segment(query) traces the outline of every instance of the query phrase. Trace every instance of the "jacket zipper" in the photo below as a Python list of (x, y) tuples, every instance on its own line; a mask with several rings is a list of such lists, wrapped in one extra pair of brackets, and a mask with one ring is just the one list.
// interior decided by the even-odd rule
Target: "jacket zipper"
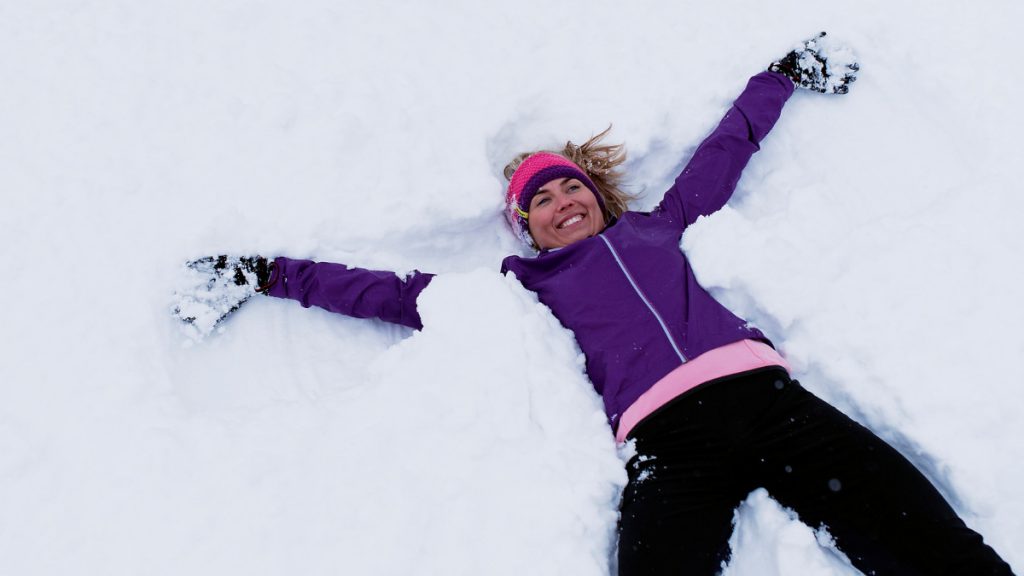
[(619, 267), (637, 294), (645, 304), (657, 320), (671, 346), (678, 356), (682, 363), (686, 363), (687, 359), (673, 338), (665, 322), (649, 300), (642, 291), (639, 286), (630, 273), (610, 241), (603, 235), (598, 235), (608, 248)]

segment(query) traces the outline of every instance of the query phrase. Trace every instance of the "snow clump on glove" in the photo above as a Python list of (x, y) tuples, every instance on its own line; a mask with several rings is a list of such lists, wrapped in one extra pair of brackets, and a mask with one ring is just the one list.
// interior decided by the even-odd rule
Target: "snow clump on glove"
[(204, 257), (185, 263), (181, 281), (174, 294), (173, 315), (183, 323), (184, 332), (194, 341), (200, 341), (211, 333), (222, 321), (256, 293), (265, 292), (270, 286), (273, 263), (260, 256), (242, 257), (222, 255)]
[(826, 32), (821, 32), (816, 36), (803, 42), (782, 58), (772, 63), (767, 70), (787, 75), (797, 87), (822, 93), (845, 94), (849, 91), (849, 85), (855, 81), (859, 66), (853, 53), (849, 48), (836, 45), (826, 38)]

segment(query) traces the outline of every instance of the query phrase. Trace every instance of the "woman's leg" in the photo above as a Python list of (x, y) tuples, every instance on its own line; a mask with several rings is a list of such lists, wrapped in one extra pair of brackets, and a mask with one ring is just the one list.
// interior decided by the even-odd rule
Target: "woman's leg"
[(619, 576), (691, 575), (710, 576), (718, 573), (729, 554), (728, 544), (735, 509), (752, 488), (738, 472), (741, 454), (737, 450), (735, 420), (744, 416), (735, 412), (746, 404), (741, 388), (725, 382), (692, 392), (644, 420), (633, 432), (637, 453), (627, 465), (629, 479), (621, 505), (619, 552)]
[(763, 422), (750, 444), (749, 461), (771, 495), (784, 505), (796, 511), (802, 521), (813, 527), (825, 526), (836, 541), (838, 547), (866, 574), (888, 575), (985, 574), (1011, 574), (1010, 568), (975, 532), (968, 528), (933, 485), (902, 455), (865, 428), (799, 386), (795, 381), (785, 381), (771, 418)]
[[(729, 556), (728, 541), (731, 533), (734, 510), (740, 501), (720, 494), (683, 494), (666, 484), (636, 482), (631, 474), (631, 480), (625, 491), (621, 513), (619, 547), (619, 576), (679, 576), (683, 575), (712, 576), (719, 573), (723, 563)], [(682, 480), (682, 485), (693, 487), (693, 478)]]

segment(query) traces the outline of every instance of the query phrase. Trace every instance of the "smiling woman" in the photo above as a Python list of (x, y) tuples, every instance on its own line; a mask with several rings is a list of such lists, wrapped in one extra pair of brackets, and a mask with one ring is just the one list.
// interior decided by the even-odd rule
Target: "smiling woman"
[[(581, 239), (595, 235), (628, 210), (628, 206), (633, 197), (621, 189), (620, 183), (624, 177), (619, 168), (626, 159), (624, 146), (603, 144), (603, 138), (610, 132), (610, 127), (578, 147), (569, 140), (560, 152), (548, 151), (522, 153), (516, 156), (504, 169), (504, 175), (510, 183), (506, 195), (507, 217), (514, 232), (526, 243), (539, 250), (559, 248)], [(580, 220), (572, 220), (577, 215)]]
[[(763, 488), (812, 527), (824, 527), (857, 568), (870, 574), (1011, 574), (1010, 568), (963, 521), (914, 465), (873, 433), (812, 394), (791, 377), (788, 364), (762, 331), (730, 312), (700, 285), (679, 242), (684, 231), (697, 220), (727, 204), (747, 163), (770, 132), (795, 88), (845, 95), (859, 68), (855, 62), (830, 55), (818, 36), (753, 76), (714, 131), (706, 138), (652, 212), (627, 211), (627, 197), (619, 189), (622, 147), (599, 145), (603, 133), (582, 146), (520, 155), (506, 167), (508, 221), (518, 236), (540, 253), (505, 257), (500, 270), (514, 274), (574, 334), (586, 358), (586, 371), (603, 402), (608, 421), (619, 442), (634, 441), (637, 454), (628, 463), (629, 480), (621, 502), (619, 575), (715, 574), (726, 560), (734, 510), (752, 491)], [(374, 317), (419, 329), (423, 327), (415, 301), (434, 276), (416, 271), (403, 278), (392, 273), (279, 257), (268, 267), (266, 258), (223, 258), (194, 261), (191, 268), (215, 276), (202, 286), (253, 289), (221, 290), (219, 320), (257, 290), (356, 317)], [(179, 317), (197, 323), (198, 313), (179, 306)]]
[(563, 247), (582, 239), (592, 237), (604, 229), (605, 221), (596, 193), (576, 178), (564, 178), (550, 181), (539, 190), (531, 202), (528, 221), (530, 234), (541, 249), (550, 249)]
[[(521, 234), (527, 231), (535, 247), (542, 250), (560, 248), (580, 240), (594, 236), (605, 228), (604, 203), (595, 185), (575, 164), (555, 154), (539, 153), (529, 157), (517, 170), (509, 189), (514, 201), (509, 202), (512, 217)], [(524, 230), (522, 224), (524, 220), (527, 225)], [(535, 186), (539, 182), (544, 182), (540, 187)]]

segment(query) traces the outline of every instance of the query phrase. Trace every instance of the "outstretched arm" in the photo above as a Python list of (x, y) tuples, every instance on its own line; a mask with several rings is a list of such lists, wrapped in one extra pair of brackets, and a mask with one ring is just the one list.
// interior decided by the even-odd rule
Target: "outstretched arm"
[(750, 79), (746, 87), (716, 128), (699, 146), (656, 210), (665, 214), (683, 229), (702, 215), (708, 215), (720, 209), (730, 198), (744, 169), (752, 155), (759, 149), (759, 144), (778, 120), (783, 106), (794, 90), (794, 83), (781, 73), (763, 72)]
[(360, 318), (375, 318), (417, 329), (423, 328), (416, 306), (418, 294), (429, 284), (434, 275), (414, 271), (402, 278), (393, 272), (353, 268), (340, 264), (299, 260), (279, 257), (274, 260), (274, 272), (270, 279), (270, 285), (266, 293), (271, 296), (296, 300), (304, 307), (315, 306), (334, 312)]
[(797, 45), (791, 52), (771, 65), (769, 71), (754, 75), (716, 129), (702, 143), (655, 211), (667, 215), (683, 229), (702, 215), (708, 215), (718, 210), (729, 200), (748, 161), (780, 116), (782, 107), (797, 87), (821, 93), (846, 94), (859, 69), (851, 51), (826, 41), (824, 32)]
[(186, 263), (179, 287), (175, 290), (173, 314), (186, 325), (186, 332), (196, 340), (200, 340), (214, 331), (222, 321), (258, 293), (297, 300), (305, 307), (317, 306), (333, 312), (361, 318), (373, 317), (421, 330), (422, 325), (416, 306), (417, 297), (434, 276), (415, 271), (402, 278), (392, 272), (376, 271), (349, 267), (339, 264), (323, 263), (279, 257), (272, 262), (261, 256), (234, 256), (222, 255), (200, 258)]

